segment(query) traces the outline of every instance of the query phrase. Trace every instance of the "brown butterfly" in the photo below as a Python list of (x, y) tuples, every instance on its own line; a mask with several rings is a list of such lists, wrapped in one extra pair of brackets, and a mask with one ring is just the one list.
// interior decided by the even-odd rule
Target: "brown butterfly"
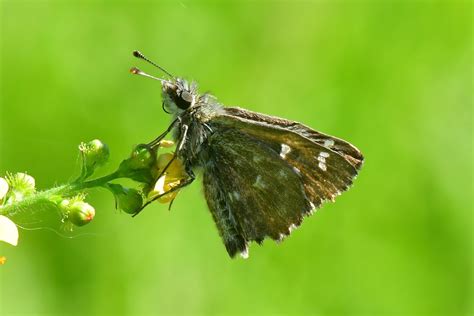
[(238, 252), (244, 257), (248, 257), (248, 245), (251, 240), (261, 244), (266, 237), (280, 241), (302, 222), (304, 216), (310, 214), (325, 201), (331, 200), (349, 188), (361, 167), (364, 159), (360, 151), (348, 142), (319, 132), (299, 123), (234, 107), (225, 107), (209, 94), (198, 94), (197, 85), (175, 77), (161, 67), (152, 62), (136, 50), (134, 56), (147, 61), (165, 72), (171, 78), (165, 79), (153, 77), (136, 68), (132, 68), (132, 73), (159, 80), (162, 85), (163, 109), (174, 117), (170, 127), (149, 145), (156, 146), (171, 131), (177, 144), (174, 158), (182, 161), (187, 176), (174, 191), (190, 184), (195, 179), (194, 170), (202, 169), (205, 198), (229, 255), (233, 258)]

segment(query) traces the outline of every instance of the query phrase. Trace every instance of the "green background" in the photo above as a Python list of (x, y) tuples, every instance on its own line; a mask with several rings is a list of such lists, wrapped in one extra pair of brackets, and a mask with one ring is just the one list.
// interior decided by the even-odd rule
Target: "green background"
[(161, 110), (160, 83), (127, 74), (132, 65), (155, 74), (156, 70), (131, 56), (131, 51), (137, 48), (174, 74), (197, 80), (203, 92), (210, 91), (224, 103), (299, 121), (321, 131), (346, 139), (361, 149), (367, 160), (353, 188), (310, 218), (281, 245), (267, 240), (263, 246), (251, 245), (249, 260), (229, 260), (207, 208), (199, 181), (181, 192), (170, 213), (164, 204), (153, 204), (135, 219), (114, 210), (113, 198), (107, 191), (93, 191), (88, 198), (98, 212), (92, 223), (69, 234), (52, 228), (40, 215), (22, 223), (19, 246), (0, 245), (0, 253), (9, 259), (0, 269), (0, 315), (472, 315), (472, 160), (472, 3), (467, 1), (430, 2), (426, 1), (247, 1), (243, 2), (139, 1), (1, 1), (1, 98), (0, 173), (26, 171), (36, 178), (37, 188), (47, 188), (69, 180), (77, 171), (77, 144), (97, 137), (111, 146), (111, 161), (104, 171), (110, 171), (129, 153), (134, 144), (150, 141), (168, 126), (169, 117)]

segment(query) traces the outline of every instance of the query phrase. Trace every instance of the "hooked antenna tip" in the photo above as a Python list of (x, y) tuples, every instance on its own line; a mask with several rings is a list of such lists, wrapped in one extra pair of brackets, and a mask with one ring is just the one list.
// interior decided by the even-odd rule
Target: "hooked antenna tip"
[(134, 50), (133, 52), (133, 56), (140, 59), (144, 60), (154, 66), (159, 69), (166, 74), (171, 77), (175, 77), (173, 75), (164, 69), (164, 68), (153, 62), (146, 57), (139, 51), (138, 50)]
[(128, 71), (132, 74), (137, 74), (141, 73), (141, 70), (137, 69), (139, 68), (133, 67)]

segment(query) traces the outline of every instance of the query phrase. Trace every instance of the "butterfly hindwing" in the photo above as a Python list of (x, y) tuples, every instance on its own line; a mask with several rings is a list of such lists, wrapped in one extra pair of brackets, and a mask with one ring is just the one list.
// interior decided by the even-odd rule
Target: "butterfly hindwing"
[(207, 202), (228, 251), (232, 257), (238, 252), (245, 254), (248, 242), (253, 241), (262, 242), (265, 237), (269, 237), (275, 240), (280, 240), (290, 233), (291, 228), (297, 226), (301, 223), (304, 213), (309, 212), (311, 208), (311, 204), (306, 196), (301, 178), (285, 160), (281, 159), (278, 152), (257, 138), (242, 132), (237, 129), (223, 129), (222, 132), (213, 134), (208, 140), (208, 148), (209, 158), (204, 167), (204, 189)]

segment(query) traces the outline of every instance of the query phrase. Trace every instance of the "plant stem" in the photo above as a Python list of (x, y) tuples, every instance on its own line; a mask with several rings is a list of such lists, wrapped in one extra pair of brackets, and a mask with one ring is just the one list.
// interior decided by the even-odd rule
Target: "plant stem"
[(53, 200), (55, 196), (71, 196), (76, 195), (87, 189), (98, 187), (102, 187), (110, 181), (121, 177), (120, 171), (116, 171), (108, 175), (92, 180), (84, 182), (78, 181), (42, 191), (38, 191), (31, 195), (26, 197), (22, 200), (13, 202), (13, 203), (0, 208), (0, 214), (5, 214), (9, 216), (13, 216), (19, 214), (19, 213), (28, 211), (28, 209), (33, 209), (40, 204), (54, 204)]
[(73, 183), (72, 186), (73, 190), (81, 190), (96, 187), (101, 187), (103, 186), (110, 181), (114, 180), (121, 177), (121, 175), (119, 171), (118, 170), (110, 174), (90, 181)]
[(8, 204), (1, 208), (0, 209), (0, 214), (6, 214), (9, 216), (13, 216), (19, 213), (27, 211), (29, 208), (33, 208), (39, 204), (46, 203), (53, 203), (50, 198), (57, 195), (61, 195), (68, 194), (71, 190), (71, 185), (63, 185), (54, 188), (42, 191), (39, 191), (30, 196), (25, 197), (23, 200), (13, 202), (12, 204)]

